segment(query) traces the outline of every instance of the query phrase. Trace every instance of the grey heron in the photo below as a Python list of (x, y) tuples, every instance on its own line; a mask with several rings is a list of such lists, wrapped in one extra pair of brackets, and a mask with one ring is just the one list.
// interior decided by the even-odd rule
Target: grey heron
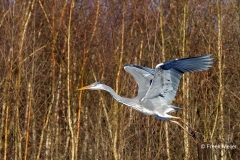
[(78, 90), (83, 90), (87, 89), (94, 90), (104, 90), (110, 93), (115, 100), (141, 112), (148, 115), (152, 115), (162, 120), (168, 120), (177, 124), (184, 129), (177, 121), (173, 121), (172, 118), (179, 119), (181, 117), (177, 117), (167, 114), (182, 109), (178, 107), (171, 104), (176, 94), (182, 75), (186, 72), (191, 72), (207, 70), (212, 66), (213, 62), (210, 53), (209, 55), (194, 57), (183, 58), (171, 60), (156, 65), (155, 69), (140, 66), (131, 64), (124, 67), (125, 70), (134, 78), (138, 85), (138, 95), (134, 98), (128, 98), (119, 96), (112, 88), (100, 82), (96, 82), (90, 85), (81, 88)]

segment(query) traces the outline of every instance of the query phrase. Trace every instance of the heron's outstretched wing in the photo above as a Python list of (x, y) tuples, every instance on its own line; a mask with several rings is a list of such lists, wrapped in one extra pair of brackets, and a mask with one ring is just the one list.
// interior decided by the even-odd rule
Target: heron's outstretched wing
[(133, 76), (138, 85), (138, 96), (143, 97), (145, 96), (151, 84), (154, 77), (154, 69), (140, 66), (135, 65), (131, 64), (127, 65), (124, 68), (129, 74)]
[(164, 63), (158, 64), (155, 69), (154, 77), (153, 81), (146, 94), (142, 99), (141, 101), (144, 102), (148, 99), (151, 99), (159, 96), (161, 100), (162, 103), (169, 104), (173, 101), (177, 91), (179, 83), (183, 73), (188, 72), (207, 70), (211, 66), (213, 62), (212, 61), (213, 58), (210, 58), (211, 55), (204, 55), (206, 56), (193, 57), (177, 59), (168, 61)]

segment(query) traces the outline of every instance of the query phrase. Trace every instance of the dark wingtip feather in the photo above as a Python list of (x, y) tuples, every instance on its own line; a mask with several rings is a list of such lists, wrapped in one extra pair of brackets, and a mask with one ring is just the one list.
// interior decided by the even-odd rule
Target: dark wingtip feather
[(213, 58), (211, 58), (211, 54), (208, 54), (208, 55), (193, 57), (182, 58), (168, 61), (158, 66), (162, 69), (165, 70), (174, 69), (179, 72), (182, 73), (188, 72), (201, 71), (209, 69), (212, 66), (213, 62)]

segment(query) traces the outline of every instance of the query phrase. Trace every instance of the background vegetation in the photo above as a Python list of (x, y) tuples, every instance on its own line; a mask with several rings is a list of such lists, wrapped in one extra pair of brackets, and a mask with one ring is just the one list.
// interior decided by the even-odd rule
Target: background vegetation
[(132, 77), (123, 70), (123, 66), (127, 64), (136, 64), (154, 68), (158, 63), (175, 58), (204, 55), (210, 53), (214, 59), (214, 66), (207, 71), (196, 73), (186, 74), (180, 84), (174, 105), (185, 109), (173, 115), (182, 116), (187, 123), (201, 133), (197, 135), (202, 142), (207, 142), (217, 145), (236, 145), (235, 149), (211, 149), (211, 159), (240, 159), (239, 149), (240, 145), (240, 112), (239, 108), (240, 98), (240, 37), (240, 2), (235, 0), (186, 0), (182, 1), (146, 0), (142, 1), (130, 0), (123, 1), (117, 0), (68, 0), (64, 1), (50, 0), (30, 0), (26, 1), (0, 0), (0, 70), (0, 88), (1, 92), (0, 101), (0, 159), (100, 159), (127, 159), (195, 159), (200, 158), (201, 148), (176, 125), (140, 113), (116, 102), (108, 93), (101, 91), (87, 91), (81, 92), (76, 89), (96, 81), (100, 81), (110, 86), (119, 94), (126, 97), (134, 97), (137, 92), (137, 86)]

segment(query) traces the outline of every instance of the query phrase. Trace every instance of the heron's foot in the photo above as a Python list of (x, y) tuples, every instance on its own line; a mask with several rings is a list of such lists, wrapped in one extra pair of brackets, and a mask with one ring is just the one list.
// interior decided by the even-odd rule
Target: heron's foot
[(191, 133), (190, 133), (193, 138), (196, 139), (197, 138), (195, 132), (196, 131), (191, 131)]

